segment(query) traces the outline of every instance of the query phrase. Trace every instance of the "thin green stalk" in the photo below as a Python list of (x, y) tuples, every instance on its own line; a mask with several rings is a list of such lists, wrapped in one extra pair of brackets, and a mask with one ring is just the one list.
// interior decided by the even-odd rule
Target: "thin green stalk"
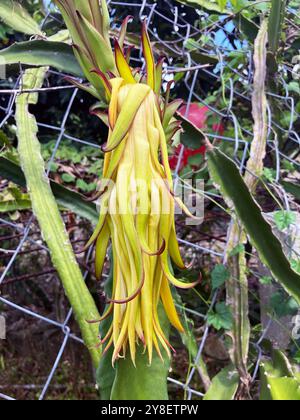
[(228, 265), (231, 275), (230, 279), (226, 285), (227, 297), (227, 303), (231, 306), (233, 315), (233, 325), (232, 336), (233, 340), (232, 355), (232, 359), (236, 368), (239, 373), (241, 381), (244, 385), (249, 386), (249, 376), (247, 368), (248, 357), (250, 337), (250, 324), (248, 316), (248, 306), (249, 308), (248, 293), (247, 264), (244, 250), (238, 254), (230, 257), (230, 252), (236, 248), (237, 246), (246, 242), (246, 236), (243, 230), (238, 223), (233, 222), (230, 232), (228, 249), (229, 253), (228, 258)]
[[(96, 348), (98, 341), (98, 325), (90, 324), (86, 320), (98, 319), (99, 314), (93, 299), (85, 283), (81, 272), (74, 255), (72, 247), (56, 202), (50, 187), (49, 180), (45, 172), (45, 165), (41, 155), (40, 145), (37, 136), (38, 129), (35, 118), (29, 111), (29, 106), (37, 104), (38, 98), (38, 93), (23, 93), (16, 99), (16, 117), (18, 141), (18, 149), (21, 165), (26, 179), (27, 187), (31, 199), (33, 211), (39, 223), (42, 235), (49, 248), (52, 261), (61, 279), (67, 296), (73, 309), (75, 317), (80, 327), (84, 341), (90, 353), (96, 367), (99, 363), (101, 350)], [(41, 87), (48, 69), (44, 68), (29, 69), (25, 72), (22, 83), (23, 89), (37, 89)]]

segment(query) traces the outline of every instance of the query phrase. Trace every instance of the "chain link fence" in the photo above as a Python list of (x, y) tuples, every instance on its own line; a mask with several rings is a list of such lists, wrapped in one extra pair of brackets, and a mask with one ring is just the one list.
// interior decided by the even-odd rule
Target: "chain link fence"
[[(168, 55), (167, 65), (164, 69), (165, 81), (169, 80), (179, 73), (177, 62), (181, 63), (181, 95), (187, 104), (187, 116), (192, 102), (201, 103), (220, 121), (230, 127), (232, 135), (206, 132), (208, 137), (233, 145), (231, 157), (239, 166), (242, 173), (245, 169), (245, 165), (249, 151), (249, 141), (253, 136), (251, 129), (243, 124), (238, 113), (240, 101), (248, 104), (251, 111), (251, 101), (253, 74), (253, 54), (252, 47), (244, 41), (232, 19), (220, 15), (218, 21), (202, 10), (193, 11), (172, 0), (157, 1), (145, 0), (121, 2), (109, 1), (114, 29), (118, 28), (123, 17), (130, 14), (142, 21), (146, 18), (150, 35), (156, 46), (161, 46)], [(284, 77), (280, 77), (285, 95), (281, 96), (277, 95), (276, 100), (281, 102), (283, 112), (287, 112), (290, 117), (288, 128), (280, 126), (269, 106), (268, 111), (269, 122), (268, 143), (268, 151), (274, 163), (274, 183), (278, 183), (281, 177), (283, 160), (290, 161), (296, 168), (300, 167), (297, 153), (293, 159), (280, 149), (274, 131), (279, 130), (288, 142), (300, 144), (300, 138), (294, 127), (299, 118), (294, 99), (291, 95)], [(28, 305), (18, 304), (8, 295), (0, 294), (0, 303), (6, 314), (10, 311), (17, 311), (20, 318), (27, 317), (61, 331), (62, 335), (61, 344), (52, 368), (43, 385), (36, 384), (39, 401), (47, 398), (67, 345), (73, 342), (83, 343), (80, 337), (73, 332), (70, 326), (71, 308), (63, 322), (50, 318), (30, 309)], [(20, 241), (14, 250), (0, 249), (0, 253), (6, 262), (0, 276), (0, 287), (10, 282), (9, 274), (18, 257), (22, 257), (28, 246), (39, 252), (49, 253), (47, 248), (39, 235), (33, 214), (22, 227), (4, 215), (0, 218), (0, 228), (10, 228), (12, 237)], [(86, 138), (77, 138), (67, 133), (71, 111), (76, 112), (73, 105), (79, 91), (73, 86), (61, 86), (61, 80), (66, 76), (52, 71), (58, 86), (45, 86), (43, 93), (52, 93), (59, 89), (70, 90), (70, 96), (60, 125), (55, 126), (38, 121), (39, 128), (50, 130), (57, 139), (48, 166), (48, 173), (63, 140), (67, 140), (77, 144), (100, 148), (95, 142)], [(202, 333), (197, 354), (185, 382), (173, 378), (171, 371), (169, 379), (171, 386), (183, 390), (187, 399), (198, 399), (204, 394), (193, 387), (194, 380), (211, 328), (207, 320), (207, 315), (214, 307), (218, 299), (218, 290), (212, 298), (206, 312), (197, 311), (193, 308), (185, 307), (186, 314), (192, 316), (201, 325)], [(214, 238), (210, 240), (204, 235), (205, 240), (193, 241), (186, 238), (179, 238), (181, 245), (195, 255), (210, 255), (218, 261), (225, 261), (227, 247), (226, 238), (226, 227), (224, 225), (223, 242)], [(20, 76), (10, 91), (0, 90), (1, 101), (0, 112), (0, 128), (13, 120), (15, 100), (22, 88), (21, 83), (22, 68)], [(199, 80), (207, 80), (208, 85), (222, 86), (226, 105), (219, 108), (206, 99), (205, 93), (199, 89)], [(209, 47), (198, 43), (199, 52), (204, 55), (218, 57), (218, 65), (204, 67), (197, 59), (190, 45), (190, 39), (206, 38), (210, 40)], [(256, 365), (253, 376), (253, 382), (257, 377), (258, 371), (263, 352), (261, 345), (273, 320), (269, 320), (254, 346), (257, 352)], [(243, 54), (248, 67), (242, 69), (231, 67), (227, 56), (234, 51)], [(294, 200), (278, 185), (278, 190), (283, 204), (287, 210), (295, 209)], [(174, 176), (175, 185), (181, 182), (180, 170), (185, 146), (181, 146)], [(50, 8), (43, 25), (58, 17)], [(281, 71), (283, 76), (293, 72), (293, 67), (283, 64)], [(218, 200), (222, 198), (218, 194), (203, 193), (207, 199)], [(8, 395), (0, 392), (0, 398), (14, 401), (14, 395)], [(92, 258), (92, 250), (86, 256), (85, 266), (88, 267)], [(237, 77), (225, 77), (226, 68)], [(144, 65), (139, 56), (135, 58), (136, 64)], [(26, 281), (30, 277), (30, 273), (20, 280)], [(90, 274), (86, 268), (85, 279)], [(221, 210), (217, 217), (222, 218)], [(269, 92), (269, 98), (275, 95)], [(253, 276), (260, 275), (252, 271)]]

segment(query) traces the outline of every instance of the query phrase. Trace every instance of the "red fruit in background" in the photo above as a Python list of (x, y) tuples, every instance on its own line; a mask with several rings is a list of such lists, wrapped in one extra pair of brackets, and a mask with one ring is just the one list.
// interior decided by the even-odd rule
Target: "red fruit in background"
[[(196, 127), (200, 129), (206, 129), (207, 127), (206, 123), (210, 109), (206, 106), (201, 105), (197, 103), (191, 103), (188, 109), (188, 113), (186, 116), (187, 109), (187, 105), (182, 106), (179, 110), (180, 114), (185, 117)], [(179, 170), (180, 171), (186, 166), (188, 165), (188, 158), (195, 155), (200, 154), (204, 155), (206, 151), (206, 146), (202, 146), (197, 149), (193, 149), (185, 148), (183, 153)], [(175, 150), (175, 154), (169, 159), (170, 166), (172, 170), (175, 170), (177, 165), (178, 160), (182, 146), (178, 146)], [(221, 121), (217, 121), (212, 127), (214, 132), (222, 136), (224, 132), (224, 127)]]
[[(206, 146), (202, 146), (198, 149), (194, 149), (184, 148), (183, 154), (181, 160), (180, 166), (179, 168), (179, 172), (186, 166), (188, 165), (188, 160), (190, 156), (193, 156), (199, 154), (205, 155), (206, 150)], [(181, 150), (183, 146), (180, 145), (176, 147), (174, 155), (169, 158), (169, 162), (171, 170), (175, 170), (176, 169)]]
[[(206, 124), (208, 116), (210, 109), (206, 106), (201, 105), (197, 103), (191, 103), (188, 109), (188, 113), (186, 116), (187, 109), (187, 105), (182, 106), (179, 110), (179, 113), (184, 116), (199, 129), (203, 129), (207, 128)], [(216, 121), (212, 127), (215, 133), (222, 135), (224, 134), (224, 127), (218, 117), (216, 117)]]

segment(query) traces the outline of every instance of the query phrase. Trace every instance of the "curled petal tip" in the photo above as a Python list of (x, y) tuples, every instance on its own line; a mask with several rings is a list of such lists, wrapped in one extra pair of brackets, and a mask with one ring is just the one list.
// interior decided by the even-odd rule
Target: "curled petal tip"
[(124, 304), (128, 303), (136, 298), (140, 293), (144, 285), (145, 280), (145, 276), (143, 273), (143, 277), (139, 285), (135, 291), (132, 295), (126, 298), (118, 300), (119, 299), (108, 299), (108, 303), (120, 304)]
[(162, 240), (162, 244), (161, 246), (157, 251), (153, 252), (148, 252), (148, 251), (143, 249), (143, 252), (148, 255), (151, 256), (159, 256), (165, 251), (166, 247), (166, 243), (165, 239)]
[(101, 146), (101, 151), (104, 153), (110, 152), (109, 151), (107, 148), (107, 143), (106, 143), (102, 145)]

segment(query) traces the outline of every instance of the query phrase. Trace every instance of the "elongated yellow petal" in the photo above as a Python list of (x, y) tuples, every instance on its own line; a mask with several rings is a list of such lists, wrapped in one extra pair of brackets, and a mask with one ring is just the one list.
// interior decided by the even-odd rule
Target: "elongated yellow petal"
[(185, 269), (186, 267), (183, 261), (181, 256), (177, 239), (175, 229), (175, 223), (173, 222), (170, 235), (169, 241), (169, 245), (168, 250), (171, 258), (174, 263), (181, 269)]
[(96, 280), (100, 280), (102, 273), (103, 267), (105, 260), (107, 251), (107, 247), (109, 242), (110, 236), (110, 231), (107, 223), (105, 223), (97, 239), (96, 243), (96, 247), (95, 251), (96, 255), (95, 264), (95, 270)]
[(175, 278), (175, 277), (171, 272), (169, 266), (167, 253), (165, 252), (160, 258), (162, 269), (166, 278), (176, 287), (182, 289), (187, 289), (194, 288), (198, 283), (199, 285), (199, 280), (192, 283), (185, 283)]
[(172, 295), (169, 284), (166, 278), (167, 277), (163, 277), (161, 288), (161, 296), (164, 307), (167, 315), (171, 323), (178, 331), (183, 332), (184, 330), (175, 307)]
[(150, 41), (147, 29), (147, 26), (146, 19), (143, 24), (142, 33), (142, 42), (143, 52), (145, 59), (146, 63), (147, 79), (147, 84), (152, 88), (150, 89), (155, 90), (156, 84), (155, 77), (156, 79), (155, 63)]
[(149, 92), (150, 88), (146, 86), (142, 85), (132, 85), (130, 89), (126, 99), (119, 114), (114, 128), (107, 145), (104, 149), (104, 151), (111, 151), (116, 148), (125, 137), (140, 106)]
[[(111, 82), (111, 96), (109, 110), (109, 134), (104, 165), (104, 174), (106, 181), (101, 183), (102, 200), (106, 206), (102, 208), (98, 225), (90, 241), (96, 240), (96, 273), (100, 276), (105, 256), (105, 250), (111, 237), (114, 261), (112, 295), (108, 300), (110, 306), (103, 316), (108, 316), (112, 310), (113, 318), (112, 324), (104, 339), (107, 344), (105, 350), (114, 345), (112, 364), (119, 358), (127, 357), (129, 350), (131, 359), (135, 363), (138, 340), (142, 342), (151, 364), (154, 348), (162, 359), (162, 347), (170, 358), (172, 347), (161, 327), (158, 315), (158, 306), (162, 303), (173, 327), (182, 332), (183, 328), (177, 313), (170, 288), (169, 282), (180, 288), (187, 289), (195, 286), (197, 282), (188, 284), (176, 279), (169, 266), (169, 255), (180, 268), (185, 268), (181, 256), (176, 236), (174, 216), (176, 197), (174, 197), (171, 172), (169, 165), (166, 138), (162, 124), (159, 104), (153, 90), (147, 85), (127, 82), (121, 78), (112, 78)], [(144, 38), (145, 49), (149, 48), (151, 42)]]
[(133, 75), (130, 67), (125, 57), (117, 40), (115, 40), (115, 58), (118, 71), (120, 75), (124, 80), (127, 83), (132, 84), (136, 84), (136, 81)]

